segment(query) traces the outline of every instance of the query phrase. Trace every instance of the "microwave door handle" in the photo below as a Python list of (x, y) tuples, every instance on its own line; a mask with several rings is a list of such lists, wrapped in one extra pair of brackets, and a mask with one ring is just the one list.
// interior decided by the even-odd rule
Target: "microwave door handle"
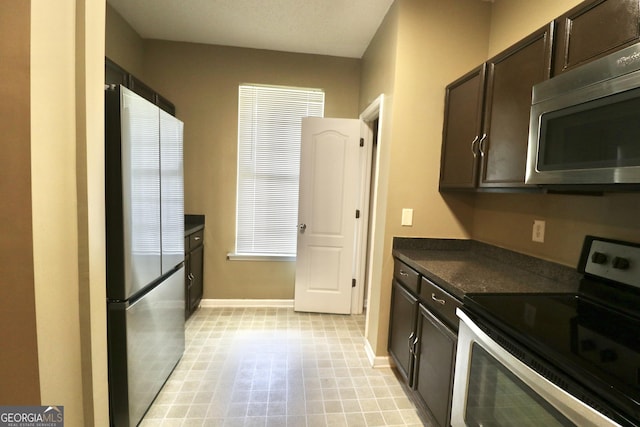
[(484, 132), (478, 144), (478, 149), (480, 156), (484, 157), (486, 153), (486, 149), (485, 151), (486, 146), (487, 134), (485, 133)]
[(477, 134), (471, 143), (471, 151), (473, 155), (474, 159), (478, 155), (476, 147), (477, 147), (477, 143), (479, 139), (479, 137)]

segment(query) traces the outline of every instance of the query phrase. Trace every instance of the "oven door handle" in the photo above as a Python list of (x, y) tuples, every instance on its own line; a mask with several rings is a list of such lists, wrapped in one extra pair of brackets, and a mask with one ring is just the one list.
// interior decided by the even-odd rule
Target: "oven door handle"
[(580, 426), (619, 427), (620, 425), (581, 401), (542, 376), (533, 369), (511, 354), (482, 330), (468, 315), (459, 308), (455, 311), (461, 321), (459, 326), (454, 377), (453, 394), (451, 416), (451, 426), (457, 427), (466, 425), (465, 416), (468, 393), (468, 382), (470, 378), (473, 348), (476, 344), (482, 347), (488, 355), (508, 370), (535, 393), (561, 413), (565, 417), (575, 424)]

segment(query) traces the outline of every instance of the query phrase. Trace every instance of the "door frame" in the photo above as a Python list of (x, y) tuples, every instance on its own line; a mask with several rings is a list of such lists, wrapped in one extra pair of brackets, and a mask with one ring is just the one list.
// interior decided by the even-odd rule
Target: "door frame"
[[(371, 269), (367, 262), (367, 258), (371, 261), (373, 253), (373, 247), (368, 247), (368, 242), (373, 240), (375, 230), (368, 224), (374, 224), (377, 201), (378, 179), (380, 145), (382, 141), (382, 133), (384, 94), (381, 94), (368, 106), (364, 110), (359, 117), (361, 121), (361, 137), (364, 141), (364, 146), (360, 156), (360, 173), (361, 171), (359, 190), (360, 219), (356, 223), (356, 246), (354, 256), (354, 277), (356, 281), (356, 286), (352, 288), (351, 309), (351, 314), (362, 314), (365, 306), (365, 286), (371, 277)], [(373, 149), (374, 130), (372, 128), (373, 123), (378, 118), (378, 126), (376, 131), (377, 143), (377, 148), (374, 154)], [(369, 206), (373, 206), (373, 212), (370, 212)], [(376, 171), (373, 177), (371, 171)], [(372, 283), (368, 283), (369, 290)], [(373, 203), (370, 202), (373, 196)]]

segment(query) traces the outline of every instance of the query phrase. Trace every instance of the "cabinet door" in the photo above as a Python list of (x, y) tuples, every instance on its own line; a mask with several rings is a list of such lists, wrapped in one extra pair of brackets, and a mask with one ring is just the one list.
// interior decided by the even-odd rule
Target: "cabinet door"
[(592, 0), (582, 3), (557, 19), (557, 38), (554, 59), (554, 75), (556, 75), (636, 42), (640, 39), (640, 29), (638, 24), (640, 17), (639, 0)]
[(388, 351), (395, 361), (397, 369), (403, 378), (410, 384), (411, 372), (413, 368), (414, 353), (413, 350), (413, 343), (416, 339), (417, 298), (415, 297), (394, 280), (392, 286), (392, 291), (390, 321), (389, 332)]
[(486, 93), (483, 128), (485, 134), (479, 144), (481, 159), (480, 187), (524, 187), (532, 89), (533, 85), (549, 78), (550, 74), (551, 52), (553, 33), (553, 23), (542, 28), (487, 62), (487, 89)]
[(419, 340), (413, 386), (422, 402), (427, 408), (440, 427), (450, 426), (450, 418), (454, 368), (457, 337), (441, 322), (430, 313), (424, 306), (420, 305), (418, 327)]
[(155, 91), (133, 75), (131, 75), (129, 81), (129, 88), (142, 97), (155, 104), (156, 102), (156, 93)]
[(200, 303), (203, 293), (203, 254), (204, 246), (201, 245), (190, 252), (190, 268), (192, 276), (191, 287), (189, 293), (189, 301), (191, 312), (195, 311)]
[(156, 94), (156, 103), (161, 109), (174, 116), (175, 116), (175, 107), (173, 103), (172, 103), (167, 99), (158, 94)]
[(486, 66), (484, 64), (446, 87), (443, 138), (441, 158), (440, 189), (474, 189), (477, 181), (477, 168), (478, 144), (481, 137), (482, 113), (482, 102), (484, 94)]
[(122, 85), (126, 87), (128, 86), (128, 74), (125, 70), (115, 63), (107, 58), (105, 58), (105, 85)]
[(191, 273), (191, 260), (190, 253), (186, 253), (184, 261), (185, 265), (185, 320), (191, 315), (190, 300), (190, 291), (192, 282)]

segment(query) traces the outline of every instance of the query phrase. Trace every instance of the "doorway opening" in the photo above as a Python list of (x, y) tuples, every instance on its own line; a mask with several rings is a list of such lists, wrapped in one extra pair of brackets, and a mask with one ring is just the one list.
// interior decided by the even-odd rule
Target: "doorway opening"
[(378, 174), (379, 166), (379, 147), (381, 142), (384, 95), (380, 95), (364, 110), (360, 116), (362, 127), (361, 135), (363, 139), (365, 149), (361, 159), (361, 178), (360, 205), (362, 209), (361, 220), (358, 226), (356, 250), (354, 262), (354, 276), (357, 282), (352, 297), (352, 314), (360, 314), (366, 309), (369, 292), (371, 285), (371, 265), (373, 245), (375, 233), (375, 215), (377, 203)]
[[(375, 161), (377, 152), (378, 136), (379, 118), (376, 118), (372, 123), (373, 138), (372, 141), (372, 155), (370, 160), (372, 171), (371, 169), (371, 174), (369, 192), (369, 202), (368, 211), (373, 213), (374, 209), (373, 201), (374, 201), (373, 193), (375, 186), (372, 178), (376, 176), (377, 162)], [(365, 272), (369, 272), (371, 259), (370, 252), (372, 245), (372, 226), (371, 215), (369, 215), (368, 221), (364, 225), (366, 228), (367, 239), (365, 251)], [(365, 274), (363, 283), (364, 303), (364, 311), (367, 307), (368, 284), (369, 275)]]

